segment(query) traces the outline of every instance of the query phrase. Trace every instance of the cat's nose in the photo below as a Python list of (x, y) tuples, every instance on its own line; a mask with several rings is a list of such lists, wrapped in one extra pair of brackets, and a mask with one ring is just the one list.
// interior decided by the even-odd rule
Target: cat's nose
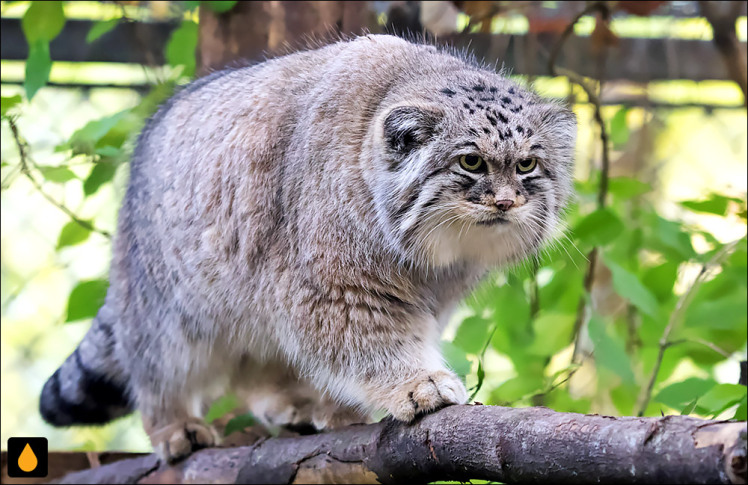
[(497, 208), (503, 211), (505, 211), (509, 209), (514, 205), (514, 200), (504, 199), (503, 200), (499, 200), (495, 201), (495, 204)]

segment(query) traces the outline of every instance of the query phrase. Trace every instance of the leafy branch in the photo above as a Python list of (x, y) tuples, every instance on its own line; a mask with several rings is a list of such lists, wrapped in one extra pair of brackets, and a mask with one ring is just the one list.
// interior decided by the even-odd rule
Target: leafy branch
[(699, 273), (686, 290), (678, 300), (674, 309), (669, 318), (668, 323), (659, 341), (659, 347), (658, 354), (647, 384), (639, 398), (637, 415), (642, 417), (650, 401), (652, 392), (664, 357), (665, 350), (669, 347), (681, 341), (672, 342), (668, 339), (674, 328), (682, 321), (686, 310), (689, 306), (701, 285), (710, 274), (712, 269), (721, 265), (724, 260), (730, 255), (743, 238), (741, 238), (725, 245), (718, 251), (714, 254), (710, 260), (702, 264)]
[(82, 219), (66, 206), (45, 192), (41, 185), (32, 174), (29, 165), (28, 145), (21, 137), (16, 123), (14, 117), (7, 117), (13, 137), (19, 153), (21, 171), (29, 180), (39, 193), (53, 205), (70, 217), (72, 221), (89, 231), (98, 233), (107, 238), (111, 238), (111, 234), (107, 231), (98, 228), (89, 222)]

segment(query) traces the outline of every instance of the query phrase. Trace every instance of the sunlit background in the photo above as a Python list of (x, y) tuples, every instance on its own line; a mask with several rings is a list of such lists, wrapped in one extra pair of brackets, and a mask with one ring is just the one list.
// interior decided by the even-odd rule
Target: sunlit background
[[(185, 66), (175, 52), (162, 67), (122, 63), (53, 62), (49, 82), (29, 100), (24, 86), (25, 60), (1, 60), (3, 109), (2, 135), (2, 238), (0, 356), (1, 371), (0, 441), (13, 436), (47, 436), (51, 449), (144, 451), (151, 448), (136, 415), (100, 428), (55, 429), (44, 423), (37, 412), (41, 386), (79, 342), (90, 325), (90, 317), (69, 321), (71, 312), (86, 315), (86, 309), (74, 309), (71, 293), (81, 282), (105, 280), (110, 256), (110, 240), (96, 231), (81, 230), (58, 204), (101, 231), (112, 234), (127, 175), (127, 157), (144, 116), (176, 85), (188, 82), (192, 67)], [(665, 79), (645, 84), (615, 80), (604, 83), (602, 113), (609, 131), (613, 203), (609, 204), (623, 226), (614, 230), (625, 236), (629, 224), (650, 224), (635, 221), (636, 211), (646, 207), (679, 227), (673, 238), (685, 233), (695, 254), (673, 264), (674, 278), (661, 299), (651, 275), (642, 269), (641, 278), (661, 302), (665, 317), (709, 255), (721, 245), (742, 238), (746, 232), (746, 110), (740, 88), (720, 71), (713, 80)], [(534, 379), (521, 366), (522, 360), (504, 352), (500, 337), (513, 322), (501, 320), (495, 336), (484, 322), (492, 319), (475, 302), (461, 306), (445, 335), (450, 362), (463, 367), (468, 387), (477, 385), (479, 369), (486, 376), (475, 399), (487, 404), (546, 405), (555, 409), (606, 414), (632, 414), (637, 393), (646, 382), (664, 323), (643, 339), (639, 352), (624, 330), (609, 333), (630, 356), (629, 370), (619, 374), (599, 370), (602, 364), (589, 357), (564, 385), (552, 380), (556, 374), (568, 376), (574, 346), (569, 337), (589, 248), (573, 234), (583, 216), (593, 212), (601, 157), (599, 130), (584, 91), (564, 77), (533, 76), (532, 84), (544, 96), (571, 100), (580, 122), (577, 155), (578, 202), (571, 208), (568, 236), (580, 249), (567, 244), (544, 258), (532, 280), (541, 290), (552, 285), (560, 265), (544, 267), (550, 257), (564, 259), (578, 292), (565, 313), (555, 310), (532, 314), (535, 339), (528, 341), (546, 359)], [(707, 382), (736, 385), (740, 360), (745, 360), (745, 286), (711, 313), (706, 302), (692, 308), (701, 318), (729, 321), (723, 328), (734, 345), (726, 349), (707, 335), (682, 337), (707, 342), (686, 347), (662, 368), (653, 395), (673, 384), (691, 382), (708, 392)], [(184, 2), (63, 2), (65, 19), (90, 20), (102, 30), (125, 21), (198, 22), (194, 6), (185, 11)], [(615, 14), (609, 28), (620, 38), (712, 40), (712, 27), (694, 8), (692, 16)], [(636, 310), (604, 283), (607, 273), (593, 296), (597, 311), (618, 326), (623, 315)], [(531, 24), (520, 10), (493, 16), (490, 33), (526, 36)], [(27, 143), (32, 176), (54, 204), (33, 185), (21, 167), (19, 149), (6, 116), (13, 116), (21, 140)], [(0, 2), (3, 21), (18, 20), (26, 14), (30, 2)], [(70, 140), (91, 122), (93, 148), (76, 150)], [(647, 414), (684, 412), (664, 396), (647, 409)], [(589, 36), (595, 28), (595, 16), (584, 16), (573, 30), (577, 36)], [(465, 13), (455, 12), (452, 31), (477, 28)], [(381, 24), (386, 23), (390, 2), (371, 2)], [(635, 257), (645, 261), (667, 262), (667, 256), (642, 249)], [(746, 44), (746, 17), (742, 14), (736, 23), (737, 39)], [(491, 284), (502, 289), (512, 273), (493, 275)], [(616, 388), (601, 381), (623, 382), (630, 371), (636, 384)], [(738, 401), (717, 413), (719, 417), (732, 418)], [(519, 271), (520, 293), (534, 291), (520, 283), (531, 263)], [(564, 342), (542, 342), (540, 336), (548, 332)], [(690, 352), (713, 353), (704, 360), (692, 360)], [(144, 101), (149, 86), (159, 84), (160, 91)], [(99, 120), (118, 114), (104, 130)], [(552, 9), (557, 2), (526, 2)], [(533, 397), (540, 392), (549, 395), (542, 403)], [(745, 238), (738, 249), (745, 254)], [(649, 320), (637, 319), (639, 328)], [(111, 144), (98, 141), (110, 136)], [(665, 2), (685, 5), (697, 2)]]

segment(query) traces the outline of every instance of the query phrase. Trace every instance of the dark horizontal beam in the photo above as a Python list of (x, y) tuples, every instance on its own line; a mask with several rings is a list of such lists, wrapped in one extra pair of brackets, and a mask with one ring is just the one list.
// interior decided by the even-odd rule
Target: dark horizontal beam
[[(624, 79), (637, 82), (679, 79), (696, 80), (729, 80), (722, 60), (711, 41), (653, 38), (620, 38), (617, 46), (610, 48), (606, 57), (605, 76), (609, 79)], [(162, 22), (124, 22), (90, 45), (84, 40), (93, 22), (82, 20), (68, 20), (61, 34), (50, 45), (51, 58), (57, 61), (90, 62), (140, 63), (150, 65), (165, 64), (164, 47), (176, 25)], [(547, 75), (547, 55), (556, 41), (555, 37), (547, 35), (525, 35), (455, 34), (441, 38), (439, 42), (452, 44), (461, 49), (469, 49), (478, 57), (507, 68), (514, 74), (529, 75)], [(592, 52), (591, 37), (570, 37), (558, 57), (558, 65), (571, 69), (585, 76), (595, 77), (599, 71), (598, 62)], [(27, 46), (18, 19), (2, 18), (0, 22), (0, 58), (7, 60), (24, 60), (27, 56)]]
[[(644, 83), (657, 80), (730, 80), (722, 59), (711, 41), (688, 40), (664, 38), (619, 38), (617, 45), (607, 49), (603, 71), (606, 79), (621, 79)], [(547, 67), (548, 55), (559, 38), (549, 34), (532, 35), (497, 35), (476, 33), (472, 34), (456, 34), (443, 38), (442, 42), (451, 44), (460, 49), (470, 50), (476, 57), (505, 67), (513, 74), (541, 76), (550, 74)], [(571, 36), (564, 44), (555, 64), (589, 77), (598, 77), (600, 70), (599, 62), (590, 38)]]
[[(86, 41), (86, 37), (91, 27), (95, 22), (87, 20), (67, 20), (62, 31), (50, 44), (50, 55), (53, 61), (135, 63), (151, 65), (161, 65), (165, 63), (164, 48), (172, 32), (178, 25), (161, 22), (154, 23), (125, 21), (89, 45)], [(4, 60), (25, 60), (28, 55), (28, 47), (21, 26), (20, 18), (1, 18), (0, 23), (0, 58)]]
[[(118, 84), (112, 83), (89, 83), (87, 82), (75, 83), (47, 82), (45, 86), (48, 87), (66, 89), (81, 89), (85, 90), (98, 89), (120, 89), (133, 90), (139, 93), (144, 94), (152, 89), (154, 85), (149, 83)], [(14, 85), (18, 86), (23, 85), (23, 80), (11, 80), (3, 79), (0, 84), (5, 85)]]

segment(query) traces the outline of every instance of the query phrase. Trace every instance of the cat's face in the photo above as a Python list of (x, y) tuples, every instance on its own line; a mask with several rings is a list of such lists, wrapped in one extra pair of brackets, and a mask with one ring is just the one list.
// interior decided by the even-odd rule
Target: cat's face
[(571, 193), (573, 156), (577, 122), (572, 112), (551, 104), (507, 81), (492, 85), (483, 79), (469, 83), (451, 83), (426, 100), (405, 103), (389, 110), (381, 119), (383, 150), (377, 188), (385, 202), (378, 205), (378, 213), (400, 250), (410, 259), (436, 266), (443, 266), (462, 261), (483, 264), (487, 266), (516, 261), (537, 251), (558, 229), (561, 212)]

